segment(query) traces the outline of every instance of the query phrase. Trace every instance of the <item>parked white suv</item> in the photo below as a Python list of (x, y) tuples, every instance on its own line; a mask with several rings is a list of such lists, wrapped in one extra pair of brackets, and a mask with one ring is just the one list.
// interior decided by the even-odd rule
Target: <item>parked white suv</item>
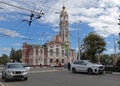
[(88, 60), (78, 60), (74, 61), (71, 65), (71, 69), (73, 73), (80, 72), (85, 72), (89, 74), (94, 74), (92, 73), (99, 74), (103, 74), (104, 72), (104, 66), (100, 64), (96, 64), (92, 63)]
[(28, 78), (28, 71), (24, 66), (22, 63), (7, 63), (5, 67), (2, 71), (2, 80), (3, 78), (6, 82), (7, 81), (11, 79), (18, 79), (23, 78), (21, 79), (27, 80)]

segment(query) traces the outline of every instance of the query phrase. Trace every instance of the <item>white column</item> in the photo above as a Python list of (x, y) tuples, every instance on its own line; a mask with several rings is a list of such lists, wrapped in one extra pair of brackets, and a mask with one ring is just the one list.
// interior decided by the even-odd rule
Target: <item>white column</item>
[(33, 48), (33, 65), (35, 65), (35, 56), (36, 50), (37, 49)]
[(44, 64), (44, 49), (42, 47), (42, 64)]

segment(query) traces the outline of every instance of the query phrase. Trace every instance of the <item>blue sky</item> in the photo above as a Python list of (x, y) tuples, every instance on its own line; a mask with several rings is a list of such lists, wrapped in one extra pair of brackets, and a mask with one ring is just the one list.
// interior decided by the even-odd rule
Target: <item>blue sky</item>
[[(59, 29), (59, 14), (55, 14), (60, 12), (62, 8), (63, 4), (64, 4), (68, 13), (69, 17), (69, 26), (71, 37), (71, 47), (76, 50), (78, 49), (78, 27), (80, 30), (80, 35), (81, 43), (82, 45), (82, 40), (87, 34), (91, 32), (95, 32), (105, 38), (105, 40), (107, 43), (106, 49), (108, 50), (103, 53), (113, 54), (114, 52), (114, 36), (116, 40), (115, 42), (117, 43), (118, 35), (120, 31), (119, 26), (117, 25), (120, 12), (120, 1), (118, 0), (0, 0), (0, 56), (4, 53), (8, 55), (12, 47), (16, 49), (20, 49), (22, 46), (23, 42), (27, 42), (31, 44), (43, 44), (46, 42), (51, 40), (54, 35), (58, 33)], [(37, 19), (33, 21), (31, 25), (29, 26), (27, 22), (21, 20), (29, 20), (29, 16), (34, 9), (35, 12), (39, 12), (41, 11), (41, 9), (44, 14), (41, 18), (42, 19)], [(14, 7), (15, 6), (24, 8), (31, 11), (28, 11)], [(117, 53), (118, 51), (119, 53), (118, 46), (116, 43), (117, 48), (116, 49)], [(3, 2), (10, 4), (10, 5), (4, 4)], [(13, 6), (9, 6), (11, 5), (15, 5)], [(81, 23), (78, 22), (82, 21), (81, 22)]]

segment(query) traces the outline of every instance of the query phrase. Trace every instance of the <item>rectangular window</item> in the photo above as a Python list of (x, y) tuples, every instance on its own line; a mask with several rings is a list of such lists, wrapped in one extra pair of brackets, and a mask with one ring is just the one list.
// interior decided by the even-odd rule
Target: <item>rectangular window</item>
[(41, 54), (41, 56), (43, 52), (42, 49), (40, 50)]
[(53, 63), (53, 59), (50, 59), (50, 63)]
[(38, 54), (38, 49), (36, 49), (36, 54)]
[(64, 59), (62, 59), (62, 63), (64, 63)]
[(59, 48), (56, 48), (56, 56), (59, 56)]
[(53, 49), (50, 49), (50, 56), (53, 56)]
[(62, 56), (64, 56), (64, 50), (62, 50)]

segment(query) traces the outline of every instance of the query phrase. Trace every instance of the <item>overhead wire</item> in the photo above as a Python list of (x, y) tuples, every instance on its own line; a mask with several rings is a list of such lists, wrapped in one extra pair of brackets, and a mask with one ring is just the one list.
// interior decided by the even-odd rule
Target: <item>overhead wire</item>
[[(31, 10), (21, 7), (14, 5), (1, 1), (0, 2), (0, 3), (8, 5), (19, 9), (31, 12)], [(34, 11), (34, 13), (39, 13), (35, 11)], [(17, 30), (17, 29), (16, 28), (16, 30)]]
[[(0, 1), (0, 3), (8, 5), (16, 8), (30, 12), (33, 11), (31, 10), (21, 7), (11, 4), (10, 4), (6, 2)], [(34, 13), (38, 13), (40, 12), (34, 11)]]
[[(12, 4), (10, 4), (6, 2), (0, 1), (0, 3), (8, 5), (16, 8), (30, 12), (32, 11), (29, 9), (25, 9), (27, 8), (17, 6)], [(51, 7), (47, 6), (49, 8), (45, 10), (47, 11), (45, 12), (49, 12), (50, 9), (54, 9), (56, 8), (52, 8), (57, 4), (55, 2)], [(40, 13), (35, 11), (34, 11), (34, 13)], [(25, 33), (28, 34), (32, 34), (30, 33)], [(25, 32), (28, 32), (28, 28), (27, 31)], [(58, 10), (58, 9), (57, 8), (57, 10)], [(17, 29), (16, 30), (17, 32)]]

